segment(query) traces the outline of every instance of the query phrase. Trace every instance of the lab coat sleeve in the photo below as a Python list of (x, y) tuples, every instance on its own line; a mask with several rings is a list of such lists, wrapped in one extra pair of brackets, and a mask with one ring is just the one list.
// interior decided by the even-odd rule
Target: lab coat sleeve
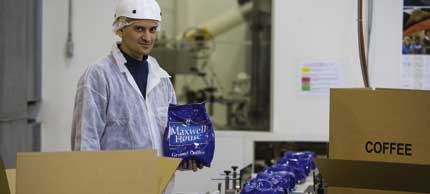
[(107, 96), (106, 85), (99, 77), (93, 73), (87, 71), (81, 78), (79, 82), (76, 94), (73, 116), (72, 129), (71, 142), (72, 150), (101, 150), (100, 141), (104, 131), (106, 123)]

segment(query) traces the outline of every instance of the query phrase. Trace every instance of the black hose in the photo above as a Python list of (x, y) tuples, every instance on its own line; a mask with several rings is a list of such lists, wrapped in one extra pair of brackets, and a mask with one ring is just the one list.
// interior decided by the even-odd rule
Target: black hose
[(358, 12), (357, 10), (358, 16), (358, 20), (357, 24), (358, 34), (359, 54), (359, 57), (361, 66), (363, 82), (364, 82), (364, 87), (369, 88), (369, 83), (368, 68), (366, 55), (365, 50), (366, 52), (365, 45), (363, 29), (363, 18), (362, 14), (363, 2), (362, 0), (358, 0)]

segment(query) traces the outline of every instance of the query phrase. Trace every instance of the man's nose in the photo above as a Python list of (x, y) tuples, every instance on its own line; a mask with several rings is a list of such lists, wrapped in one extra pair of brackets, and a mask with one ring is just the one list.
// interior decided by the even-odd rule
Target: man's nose
[(149, 41), (150, 39), (150, 34), (149, 30), (146, 30), (142, 32), (141, 39), (144, 40)]

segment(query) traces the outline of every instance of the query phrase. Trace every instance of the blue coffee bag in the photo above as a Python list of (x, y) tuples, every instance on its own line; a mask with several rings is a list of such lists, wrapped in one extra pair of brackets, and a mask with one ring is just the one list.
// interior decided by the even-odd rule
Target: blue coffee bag
[(241, 194), (286, 194), (285, 190), (279, 185), (279, 181), (275, 179), (271, 178), (254, 178), (256, 179), (252, 179), (246, 183), (240, 193)]
[(168, 122), (164, 134), (163, 148), (164, 154), (166, 157), (182, 158), (182, 163), (190, 159), (194, 159), (199, 163), (205, 166), (210, 167), (213, 158), (215, 143), (215, 136), (213, 127), (205, 107), (205, 103), (195, 103), (197, 104), (175, 105), (170, 105), (168, 111)]

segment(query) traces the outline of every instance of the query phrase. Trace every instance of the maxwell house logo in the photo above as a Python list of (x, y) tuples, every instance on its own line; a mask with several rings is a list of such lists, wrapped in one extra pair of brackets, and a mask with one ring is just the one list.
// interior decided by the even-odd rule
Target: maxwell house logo
[(175, 145), (179, 146), (184, 145), (191, 145), (196, 143), (201, 144), (207, 144), (208, 142), (207, 128), (209, 128), (205, 125), (199, 125), (189, 124), (189, 122), (185, 122), (188, 124), (178, 123), (170, 123), (169, 128), (169, 144), (175, 146)]

